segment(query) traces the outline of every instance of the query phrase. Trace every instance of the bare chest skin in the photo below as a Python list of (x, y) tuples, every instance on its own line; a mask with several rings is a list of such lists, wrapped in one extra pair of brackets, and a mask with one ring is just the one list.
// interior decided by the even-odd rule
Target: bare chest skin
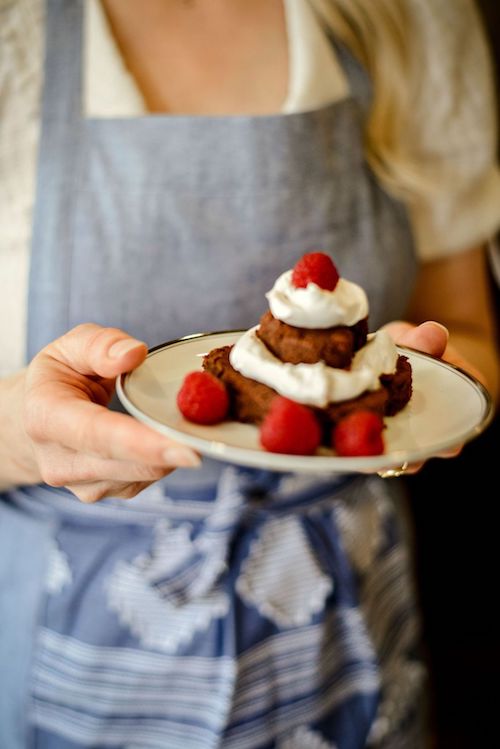
[(149, 111), (157, 113), (222, 115), (227, 114), (266, 114), (279, 111), (286, 97), (288, 82), (288, 48), (283, 0), (101, 0), (112, 31), (127, 66), (139, 86)]

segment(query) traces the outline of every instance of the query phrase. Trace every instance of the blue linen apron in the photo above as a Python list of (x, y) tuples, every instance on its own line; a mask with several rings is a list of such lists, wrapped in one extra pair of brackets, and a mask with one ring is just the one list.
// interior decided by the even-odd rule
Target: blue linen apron
[[(109, 499), (92, 506), (82, 505), (68, 492), (43, 486), (23, 487), (5, 494), (0, 504), (0, 600), (6, 625), (0, 651), (3, 672), (0, 688), (0, 747), (6, 749), (69, 749), (119, 747), (126, 749), (306, 749), (419, 746), (414, 717), (422, 673), (416, 654), (417, 635), (411, 582), (397, 515), (397, 485), (365, 477), (327, 478), (261, 472), (205, 460), (201, 472), (179, 470), (129, 502)], [(342, 274), (368, 289), (371, 328), (403, 314), (416, 266), (405, 209), (381, 190), (363, 157), (363, 123), (370, 95), (366, 74), (342, 48), (338, 49), (353, 95), (319, 110), (285, 116), (241, 117), (146, 116), (128, 119), (88, 119), (81, 115), (82, 1), (48, 0), (45, 84), (29, 302), (29, 355), (84, 320), (121, 327), (151, 345), (199, 330), (247, 328), (255, 323), (265, 309), (264, 292), (305, 251), (320, 248), (330, 252)]]

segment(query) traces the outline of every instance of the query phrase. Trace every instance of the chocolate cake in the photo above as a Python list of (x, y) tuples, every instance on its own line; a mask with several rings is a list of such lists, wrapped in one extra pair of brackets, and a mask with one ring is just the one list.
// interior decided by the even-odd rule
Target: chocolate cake
[[(231, 345), (212, 350), (204, 357), (203, 364), (204, 369), (214, 375), (224, 383), (230, 395), (230, 416), (236, 420), (247, 423), (260, 424), (264, 418), (273, 399), (278, 393), (269, 386), (244, 376), (234, 369), (229, 360)], [(336, 403), (331, 403), (324, 409), (313, 407), (323, 425), (333, 425), (353, 411), (363, 409), (373, 410), (381, 415), (394, 415), (404, 407), (410, 399), (412, 386), (411, 368), (406, 356), (399, 355), (397, 363), (397, 369), (394, 374), (381, 376), (381, 387), (373, 391), (368, 391), (357, 397)]]
[(230, 398), (230, 417), (241, 422), (261, 425), (275, 396), (281, 395), (310, 407), (316, 415), (323, 431), (325, 444), (330, 444), (332, 427), (353, 411), (362, 410), (374, 411), (381, 416), (393, 416), (409, 402), (412, 390), (412, 372), (408, 359), (398, 353), (388, 333), (381, 331), (368, 335), (368, 304), (362, 287), (337, 277), (329, 286), (322, 285), (322, 279), (314, 277), (304, 280), (304, 268), (298, 280), (294, 277), (295, 269), (281, 275), (268, 295), (270, 309), (262, 317), (258, 326), (247, 331), (235, 345), (212, 350), (204, 357), (203, 368), (225, 384)]
[(273, 317), (269, 310), (262, 317), (257, 331), (257, 335), (271, 352), (282, 361), (294, 364), (303, 363), (315, 363), (321, 360), (331, 367), (344, 368), (349, 366), (354, 353), (366, 344), (368, 327), (366, 318), (351, 327), (339, 326), (324, 330), (312, 329), (291, 326)]

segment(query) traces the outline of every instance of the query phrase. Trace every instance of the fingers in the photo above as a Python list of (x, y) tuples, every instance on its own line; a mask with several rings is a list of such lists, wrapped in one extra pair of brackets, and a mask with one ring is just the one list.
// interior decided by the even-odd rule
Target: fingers
[(439, 323), (433, 321), (429, 321), (420, 325), (405, 333), (402, 337), (401, 343), (436, 357), (441, 357), (445, 352), (448, 342), (449, 335), (447, 329)]
[(118, 329), (86, 324), (77, 327), (42, 350), (28, 368), (24, 401), (24, 429), (31, 443), (42, 479), (51, 486), (68, 486), (84, 501), (94, 501), (105, 496), (133, 496), (150, 483), (163, 477), (176, 467), (198, 467), (201, 461), (197, 454), (186, 446), (178, 444), (129, 416), (110, 411), (106, 407), (113, 389), (115, 376), (140, 364), (147, 354), (147, 346)]
[(44, 351), (45, 355), (53, 357), (81, 375), (92, 376), (97, 375), (107, 378), (113, 378), (120, 374), (136, 367), (145, 359), (147, 352), (146, 344), (129, 336), (124, 332), (116, 328), (106, 328), (90, 323), (77, 326), (48, 346)]
[(401, 338), (409, 331), (413, 329), (415, 325), (411, 323), (404, 321), (398, 320), (387, 323), (381, 328), (386, 331), (390, 334), (396, 344), (401, 343)]
[[(384, 478), (398, 477), (404, 475), (412, 475), (418, 473), (428, 461), (418, 461), (395, 468), (391, 467), (385, 470), (377, 471), (378, 475)], [(464, 445), (459, 445), (437, 453), (430, 457), (437, 458), (450, 459), (458, 456), (462, 451)]]
[(99, 481), (88, 483), (77, 483), (66, 486), (80, 501), (86, 504), (94, 503), (106, 498), (131, 499), (149, 486), (151, 482), (132, 482), (128, 483), (108, 481)]
[(139, 463), (103, 459), (78, 453), (63, 447), (51, 447), (45, 448), (37, 448), (38, 458), (41, 469), (41, 479), (50, 486), (67, 488), (84, 503), (92, 503), (108, 497), (131, 499), (148, 486), (170, 474), (175, 467), (149, 466)]
[[(439, 358), (443, 357), (449, 350), (448, 344), (449, 336), (447, 328), (435, 321), (427, 321), (417, 326), (404, 321), (395, 321), (383, 326), (397, 344), (407, 346)], [(378, 473), (383, 477), (415, 474), (421, 470), (426, 461), (419, 461), (408, 465), (404, 464), (404, 469), (390, 469)], [(462, 451), (462, 446), (458, 446), (438, 453), (433, 457), (450, 458), (455, 457)]]
[(412, 326), (411, 324), (403, 322), (396, 322), (388, 324), (385, 328), (393, 338), (397, 344), (408, 346), (415, 349), (436, 357), (442, 357), (447, 347), (449, 335), (447, 329), (439, 323), (434, 321), (428, 321), (416, 326)]
[(404, 345), (442, 359), (447, 362), (462, 369), (474, 377), (486, 387), (489, 386), (483, 373), (461, 355), (455, 347), (449, 343), (449, 334), (447, 328), (435, 321), (428, 321), (416, 326), (404, 321), (394, 321), (383, 326), (397, 344)]
[[(463, 448), (463, 444), (459, 446), (442, 451), (432, 456), (434, 458), (450, 459), (458, 456), (461, 452)], [(404, 474), (409, 475), (415, 474), (420, 471), (427, 461), (422, 461), (420, 462), (412, 463), (407, 466), (404, 471)]]
[(186, 446), (181, 445), (158, 433), (149, 427), (124, 414), (116, 413), (94, 403), (81, 399), (75, 398), (72, 392), (68, 394), (60, 387), (59, 398), (49, 397), (40, 398), (28, 414), (26, 428), (30, 437), (37, 443), (65, 446), (75, 451), (107, 459), (138, 462), (151, 466), (197, 467), (201, 462), (196, 453)]
[(130, 461), (109, 460), (79, 453), (63, 447), (56, 448), (52, 447), (46, 448), (37, 448), (37, 455), (41, 469), (41, 478), (46, 484), (56, 487), (70, 486), (76, 484), (85, 484), (103, 481), (119, 484), (129, 484), (135, 482), (142, 482), (149, 483), (160, 480), (173, 471), (178, 466), (152, 466), (141, 463)]
[(73, 329), (43, 350), (30, 365), (26, 388), (24, 421), (26, 433), (35, 444), (47, 445), (51, 443), (54, 448), (61, 447), (107, 459), (137, 462), (148, 466), (193, 467), (200, 464), (198, 456), (189, 448), (177, 444), (130, 417), (112, 412), (105, 408), (112, 386), (111, 376), (137, 365), (146, 355), (146, 346), (117, 329), (88, 324)]

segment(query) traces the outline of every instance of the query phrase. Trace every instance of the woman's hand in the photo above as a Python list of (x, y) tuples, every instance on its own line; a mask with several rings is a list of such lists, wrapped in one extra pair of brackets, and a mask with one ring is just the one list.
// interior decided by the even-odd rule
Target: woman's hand
[(395, 321), (384, 326), (396, 343), (403, 346), (407, 346), (439, 358), (463, 369), (485, 384), (485, 379), (482, 373), (457, 351), (457, 349), (449, 344), (449, 333), (446, 327), (435, 321), (427, 321), (417, 326), (405, 321)]
[[(448, 343), (449, 335), (447, 328), (439, 323), (432, 321), (425, 322), (417, 326), (403, 321), (394, 321), (383, 327), (389, 333), (397, 344), (415, 349), (447, 361), (468, 371), (480, 380), (482, 375), (471, 365)], [(436, 457), (448, 458), (457, 456), (463, 447), (460, 445), (453, 449), (438, 453)], [(423, 461), (405, 467), (404, 473), (415, 473), (424, 465)]]
[(26, 372), (24, 389), (23, 426), (40, 479), (52, 486), (67, 487), (83, 502), (93, 502), (109, 496), (131, 498), (151, 483), (165, 476), (177, 467), (194, 467), (200, 463), (198, 456), (188, 448), (175, 443), (129, 416), (111, 411), (106, 407), (114, 391), (115, 377), (136, 367), (144, 360), (147, 352), (146, 345), (130, 337), (121, 330), (86, 324), (75, 328), (43, 349), (32, 361)]

